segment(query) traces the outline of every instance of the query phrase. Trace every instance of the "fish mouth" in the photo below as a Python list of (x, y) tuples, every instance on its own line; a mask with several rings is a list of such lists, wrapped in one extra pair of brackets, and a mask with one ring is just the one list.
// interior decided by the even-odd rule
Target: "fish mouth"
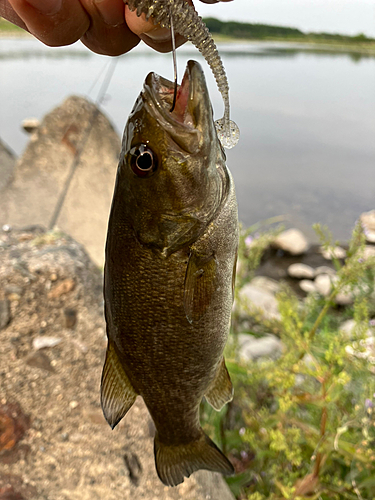
[(149, 104), (149, 110), (170, 135), (172, 139), (189, 152), (193, 152), (201, 146), (203, 140), (214, 128), (211, 104), (203, 71), (198, 61), (189, 60), (181, 84), (177, 86), (177, 94), (174, 108), (171, 112), (175, 87), (174, 83), (154, 73), (150, 73), (146, 78), (143, 91), (145, 102)]

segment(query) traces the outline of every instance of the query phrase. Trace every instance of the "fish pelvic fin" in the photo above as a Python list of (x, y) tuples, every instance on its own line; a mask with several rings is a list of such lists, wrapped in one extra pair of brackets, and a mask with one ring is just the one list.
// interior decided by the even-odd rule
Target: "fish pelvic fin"
[(226, 403), (230, 402), (233, 398), (233, 394), (234, 392), (232, 383), (227, 369), (225, 363), (224, 356), (219, 366), (215, 378), (209, 387), (205, 395), (207, 401), (216, 411), (220, 411)]
[(184, 477), (188, 477), (195, 471), (202, 469), (220, 473), (224, 475), (232, 475), (234, 472), (234, 467), (221, 451), (207, 435), (201, 429), (201, 435), (198, 439), (187, 444), (177, 445), (165, 445), (159, 441), (158, 434), (155, 438), (154, 447), (155, 461), (157, 473), (161, 481), (168, 486), (176, 486), (184, 481)]
[(137, 395), (132, 386), (118, 357), (112, 342), (109, 341), (108, 344), (105, 363), (103, 369), (101, 383), (101, 405), (104, 416), (109, 425), (113, 429), (125, 415), (129, 410), (135, 401)]

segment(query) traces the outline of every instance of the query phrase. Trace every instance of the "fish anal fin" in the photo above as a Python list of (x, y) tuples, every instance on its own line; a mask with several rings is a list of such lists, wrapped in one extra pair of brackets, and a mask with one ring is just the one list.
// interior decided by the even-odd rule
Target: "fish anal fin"
[(217, 266), (215, 258), (213, 254), (206, 256), (201, 256), (193, 250), (190, 254), (186, 271), (184, 289), (184, 306), (186, 317), (190, 323), (197, 322), (202, 317), (210, 303), (215, 289), (216, 268)]
[(218, 368), (215, 379), (213, 381), (205, 394), (205, 397), (207, 401), (216, 411), (220, 411), (226, 403), (230, 402), (233, 398), (233, 388), (231, 380), (228, 372), (226, 367), (224, 357), (222, 360)]
[(156, 435), (154, 447), (156, 470), (161, 481), (168, 486), (176, 486), (184, 481), (184, 477), (188, 477), (194, 472), (201, 469), (222, 473), (224, 475), (231, 475), (235, 472), (233, 466), (225, 456), (207, 435), (202, 430), (200, 438), (187, 444), (169, 446), (162, 444)]
[(113, 429), (129, 410), (135, 401), (137, 396), (126, 374), (124, 369), (119, 360), (113, 344), (109, 341), (107, 350), (105, 363), (103, 369), (101, 383), (101, 404), (104, 416), (110, 426)]

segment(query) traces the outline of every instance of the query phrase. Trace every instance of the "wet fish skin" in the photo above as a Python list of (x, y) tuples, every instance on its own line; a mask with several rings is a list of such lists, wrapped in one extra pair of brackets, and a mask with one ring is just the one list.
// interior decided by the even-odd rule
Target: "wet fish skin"
[[(104, 292), (108, 342), (107, 354), (102, 377), (101, 399), (104, 415), (112, 428), (122, 419), (139, 394), (143, 397), (156, 426), (155, 459), (158, 476), (167, 486), (179, 484), (195, 470), (206, 469), (231, 474), (234, 468), (212, 441), (202, 431), (199, 421), (199, 405), (204, 396), (217, 411), (232, 398), (233, 390), (223, 357), (223, 350), (228, 336), (233, 295), (234, 273), (238, 240), (237, 205), (232, 177), (225, 164), (225, 155), (217, 137), (212, 117), (212, 111), (203, 72), (198, 63), (190, 60), (178, 96), (175, 113), (169, 113), (168, 100), (173, 91), (173, 84), (154, 74), (148, 75), (142, 92), (136, 102), (125, 129), (107, 236)], [(154, 162), (152, 169), (144, 175), (133, 161), (145, 147), (145, 167)]]

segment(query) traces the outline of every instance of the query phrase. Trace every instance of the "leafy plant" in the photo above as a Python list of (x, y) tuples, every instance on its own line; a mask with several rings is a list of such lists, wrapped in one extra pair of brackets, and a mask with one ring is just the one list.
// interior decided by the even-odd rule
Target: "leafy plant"
[[(248, 364), (236, 358), (235, 342), (230, 343), (227, 355), (229, 370), (235, 386), (235, 400), (213, 419), (213, 413), (205, 406), (203, 414), (207, 424), (207, 430), (220, 439), (226, 452), (230, 455), (238, 473), (228, 481), (237, 498), (250, 500), (313, 499), (326, 500), (330, 499), (371, 500), (375, 498), (375, 345), (370, 333), (374, 336), (374, 279), (375, 259), (363, 259), (365, 240), (359, 224), (354, 230), (344, 266), (336, 259), (337, 276), (328, 299), (312, 294), (302, 303), (285, 285), (277, 296), (281, 315), (277, 332), (284, 346), (283, 353), (276, 362), (266, 359)], [(355, 294), (355, 304), (339, 314), (332, 314), (335, 296), (342, 292)], [(355, 319), (355, 327), (350, 335), (339, 328), (340, 322), (349, 318)], [(317, 226), (317, 231), (326, 247), (333, 247), (328, 233)], [(237, 334), (235, 322), (233, 339)], [(246, 247), (243, 235), (242, 248)]]

